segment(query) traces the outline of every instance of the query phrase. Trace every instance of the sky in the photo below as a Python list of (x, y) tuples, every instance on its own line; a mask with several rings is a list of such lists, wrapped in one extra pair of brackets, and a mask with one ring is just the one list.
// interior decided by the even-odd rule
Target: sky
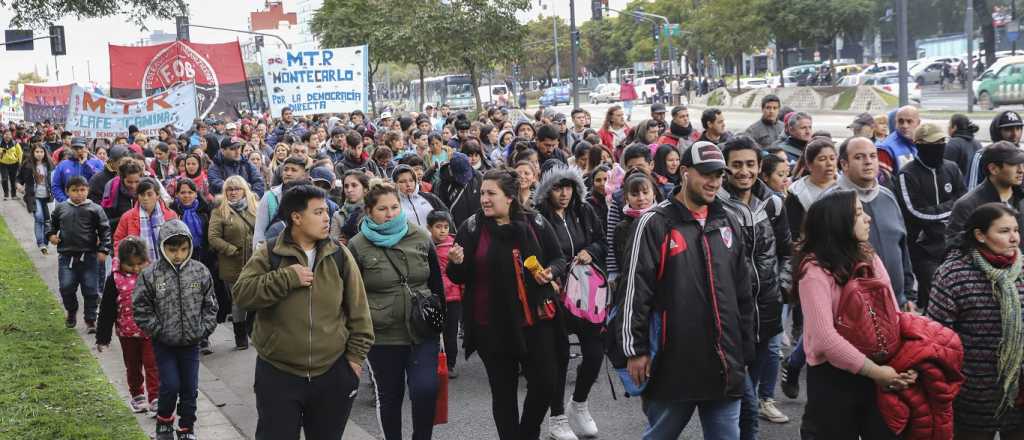
[[(67, 55), (56, 57), (56, 70), (54, 57), (49, 55), (49, 40), (37, 40), (33, 51), (7, 51), (0, 47), (0, 89), (6, 88), (9, 81), (16, 78), (18, 73), (36, 71), (53, 83), (96, 82), (106, 89), (109, 82), (109, 59), (107, 49), (108, 44), (128, 45), (148, 36), (153, 31), (157, 29), (174, 34), (175, 25), (173, 17), (165, 20), (152, 20), (146, 23), (148, 30), (141, 30), (121, 16), (113, 16), (99, 19), (79, 20), (75, 17), (68, 17), (55, 24), (64, 24), (67, 43)], [(248, 29), (248, 12), (263, 9), (263, 0), (229, 0), (203, 1), (189, 0), (191, 23), (241, 29)], [(569, 0), (532, 0), (532, 9), (519, 17), (523, 22), (528, 21), (540, 15), (550, 15), (552, 10), (567, 21), (569, 17)], [(192, 41), (207, 43), (218, 43), (236, 40), (240, 34), (233, 34), (229, 32), (192, 28), (190, 34)], [(590, 0), (576, 0), (577, 24), (591, 18)], [(13, 14), (7, 10), (0, 10), (0, 22), (6, 30)], [(622, 9), (629, 0), (610, 0), (610, 8)], [(285, 0), (285, 11), (290, 13), (290, 1)], [(41, 36), (44, 31), (36, 30), (35, 36)]]

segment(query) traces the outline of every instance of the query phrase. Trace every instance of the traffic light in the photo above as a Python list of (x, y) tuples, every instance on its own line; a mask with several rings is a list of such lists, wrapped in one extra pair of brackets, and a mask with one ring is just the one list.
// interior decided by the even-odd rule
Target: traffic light
[(51, 25), (49, 29), (51, 54), (54, 56), (61, 55), (66, 55), (66, 43), (64, 29), (63, 25)]
[(651, 32), (652, 30), (652, 37), (655, 41), (659, 40), (661, 26), (657, 23), (652, 23)]
[(603, 7), (602, 0), (591, 0), (592, 18), (594, 20), (600, 20), (603, 18), (602, 7)]
[(177, 40), (190, 40), (189, 35), (189, 20), (188, 16), (177, 16), (176, 19), (176, 26)]

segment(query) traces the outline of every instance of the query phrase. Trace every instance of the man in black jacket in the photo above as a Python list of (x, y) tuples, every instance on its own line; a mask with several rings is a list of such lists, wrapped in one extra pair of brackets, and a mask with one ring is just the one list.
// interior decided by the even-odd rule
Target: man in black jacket
[[(723, 201), (717, 197), (727, 165), (721, 151), (710, 142), (697, 142), (684, 152), (682, 162), (685, 184), (675, 195), (641, 216), (627, 245), (628, 253), (622, 286), (622, 329), (614, 334), (628, 360), (628, 372), (636, 384), (648, 382), (642, 395), (644, 410), (649, 422), (644, 438), (678, 438), (696, 408), (700, 411), (705, 438), (739, 438), (740, 399), (745, 389), (746, 367), (754, 358), (755, 338), (754, 331), (755, 307), (750, 292), (750, 275), (741, 223), (728, 212)], [(651, 333), (657, 336), (657, 360), (652, 360)]]
[(740, 135), (727, 142), (722, 151), (730, 171), (718, 196), (742, 223), (748, 253), (747, 264), (751, 271), (751, 287), (757, 310), (755, 333), (757, 338), (756, 356), (750, 368), (741, 410), (740, 430), (743, 438), (757, 438), (759, 416), (773, 423), (786, 423), (790, 419), (775, 406), (774, 392), (778, 375), (782, 327), (782, 299), (779, 274), (790, 254), (790, 231), (781, 197), (774, 193), (759, 178), (761, 150), (750, 136)]
[[(1024, 191), (1021, 187), (1024, 176), (1024, 153), (1015, 145), (1007, 141), (999, 141), (981, 150), (980, 165), (986, 176), (985, 180), (954, 203), (950, 219), (945, 232), (946, 251), (960, 246), (966, 220), (977, 207), (990, 202), (1002, 202), (1018, 210), (1018, 225), (1024, 230)], [(1021, 248), (1024, 249), (1024, 241)]]
[(909, 240), (908, 247), (918, 285), (918, 309), (924, 310), (928, 303), (928, 296), (934, 271), (942, 261), (945, 251), (945, 229), (955, 202), (966, 193), (963, 177), (956, 163), (945, 159), (946, 136), (942, 129), (934, 124), (927, 123), (918, 127), (914, 135), (917, 152), (916, 158), (900, 170), (897, 181), (897, 196), (905, 221)]

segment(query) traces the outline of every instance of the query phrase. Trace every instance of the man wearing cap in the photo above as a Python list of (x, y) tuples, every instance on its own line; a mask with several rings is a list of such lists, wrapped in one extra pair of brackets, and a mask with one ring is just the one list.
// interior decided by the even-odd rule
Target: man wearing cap
[(117, 170), (121, 163), (122, 159), (129, 156), (129, 151), (124, 145), (115, 145), (108, 150), (108, 158), (102, 170), (94, 174), (89, 181), (89, 191), (88, 198), (98, 205), (102, 200), (105, 188), (108, 182), (117, 176)]
[[(1000, 141), (1006, 141), (1011, 143), (1019, 148), (1024, 124), (1019, 113), (1012, 111), (1003, 111), (995, 116), (989, 128), (991, 141), (993, 144)], [(983, 181), (985, 177), (984, 171), (984, 167), (981, 163), (981, 157), (984, 150), (980, 150), (976, 152), (971, 165), (971, 172), (967, 179), (968, 183), (968, 189), (972, 189)]]
[(59, 203), (68, 199), (65, 189), (65, 185), (72, 176), (82, 176), (88, 181), (95, 173), (95, 169), (100, 169), (103, 167), (102, 163), (97, 163), (95, 168), (87, 162), (90, 160), (85, 138), (81, 137), (74, 137), (71, 141), (72, 154), (66, 159), (61, 161), (54, 170), (51, 179), (53, 195), (56, 202)]
[(862, 137), (852, 137), (840, 144), (838, 155), (842, 174), (835, 185), (825, 193), (840, 190), (852, 190), (856, 192), (864, 210), (871, 218), (869, 242), (882, 261), (889, 275), (894, 293), (901, 308), (906, 311), (916, 311), (916, 299), (915, 280), (908, 249), (908, 236), (905, 222), (896, 197), (888, 188), (878, 183), (880, 163), (878, 148), (869, 139)]
[(650, 111), (652, 120), (655, 121), (659, 128), (659, 136), (664, 133), (667, 128), (667, 124), (665, 118), (666, 109), (665, 105), (659, 102), (652, 105)]
[[(629, 241), (629, 251), (625, 258), (621, 329), (613, 322), (614, 335), (627, 360), (628, 380), (645, 387), (642, 393), (643, 408), (649, 423), (643, 438), (678, 438), (696, 409), (700, 414), (704, 438), (739, 439), (740, 400), (744, 393), (746, 363), (754, 359), (754, 302), (751, 294), (749, 269), (744, 260), (747, 250), (742, 235), (742, 226), (727, 210), (717, 194), (722, 185), (726, 164), (721, 151), (711, 142), (696, 142), (682, 154), (683, 187), (672, 198), (662, 202), (638, 218)], [(651, 326), (661, 328), (659, 348), (651, 347)], [(657, 362), (651, 360), (656, 350)]]
[(847, 128), (851, 130), (853, 137), (864, 137), (876, 142), (877, 140), (874, 135), (875, 133), (875, 119), (870, 113), (860, 113)]
[(1004, 203), (1018, 211), (1017, 223), (1024, 231), (1024, 191), (1021, 187), (1024, 176), (1024, 152), (1014, 144), (1008, 141), (999, 141), (981, 150), (980, 162), (986, 176), (983, 182), (955, 202), (945, 234), (947, 251), (960, 246), (966, 220), (977, 207), (989, 202), (999, 202)]
[(228, 122), (224, 127), (224, 131), (225, 137), (236, 137), (238, 133), (237, 129), (237, 125), (233, 122)]
[(915, 131), (920, 124), (920, 118), (918, 108), (908, 105), (898, 109), (895, 115), (895, 125), (896, 129), (883, 140), (877, 144), (878, 148), (878, 157), (882, 166), (895, 173), (913, 159), (916, 153), (913, 139)]
[(685, 149), (698, 140), (701, 135), (700, 131), (693, 128), (689, 117), (688, 109), (686, 105), (679, 105), (674, 107), (671, 111), (672, 118), (668, 128), (657, 141), (658, 145), (665, 144), (677, 146), (681, 150)]
[(240, 175), (246, 180), (252, 190), (257, 196), (262, 197), (265, 189), (265, 184), (261, 171), (241, 155), (241, 149), (244, 144), (242, 140), (237, 138), (233, 139), (225, 139), (207, 171), (210, 193), (214, 195), (221, 194), (225, 179), (235, 175)]
[(754, 139), (761, 148), (768, 148), (776, 142), (783, 136), (784, 130), (784, 124), (778, 118), (781, 102), (779, 97), (773, 94), (769, 94), (762, 97), (761, 104), (762, 117), (747, 128), (744, 133)]
[(907, 232), (911, 239), (908, 246), (918, 284), (918, 307), (922, 310), (926, 309), (933, 274), (945, 255), (945, 230), (955, 202), (966, 193), (963, 177), (956, 163), (945, 159), (946, 135), (942, 129), (935, 124), (927, 123), (922, 125), (915, 131), (914, 138), (918, 153), (914, 160), (900, 170), (896, 183), (897, 195), (906, 225)]

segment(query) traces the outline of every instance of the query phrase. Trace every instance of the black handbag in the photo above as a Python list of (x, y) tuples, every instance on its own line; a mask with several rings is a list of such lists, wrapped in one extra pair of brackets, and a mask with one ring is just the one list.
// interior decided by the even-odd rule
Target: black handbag
[(408, 283), (408, 278), (397, 266), (385, 249), (383, 253), (400, 278), (400, 282), (411, 296), (412, 307), (411, 320), (413, 331), (419, 336), (423, 338), (435, 337), (443, 331), (446, 325), (446, 305), (442, 299), (428, 290), (426, 294), (420, 294), (412, 290)]

